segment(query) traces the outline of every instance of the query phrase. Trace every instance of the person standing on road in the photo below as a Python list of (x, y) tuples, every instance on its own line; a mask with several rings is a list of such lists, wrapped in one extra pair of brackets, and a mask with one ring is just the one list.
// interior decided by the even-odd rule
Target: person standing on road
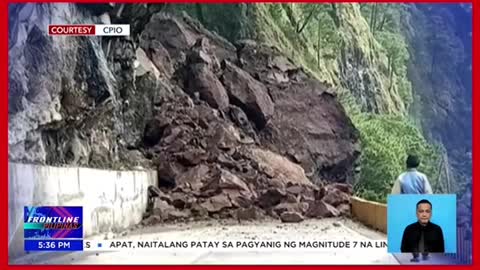
[(420, 160), (418, 156), (414, 155), (408, 155), (406, 160), (406, 164), (407, 170), (401, 174), (399, 176), (395, 182), (391, 192), (391, 194), (433, 194), (432, 189), (428, 179), (426, 175), (418, 171), (417, 169), (420, 164)]
[[(401, 174), (399, 176), (395, 182), (392, 189), (391, 194), (433, 194), (432, 188), (426, 175), (418, 171), (417, 169), (420, 164), (420, 160), (418, 156), (414, 155), (408, 155), (406, 160), (406, 164), (407, 170)], [(415, 262), (419, 261), (419, 252), (412, 252), (413, 257), (411, 261)], [(428, 258), (428, 252), (422, 252), (422, 258), (427, 261)]]

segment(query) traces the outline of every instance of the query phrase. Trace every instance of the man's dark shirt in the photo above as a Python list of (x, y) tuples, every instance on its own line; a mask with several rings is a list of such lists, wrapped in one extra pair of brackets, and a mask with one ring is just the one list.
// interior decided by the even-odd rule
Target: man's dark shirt
[[(441, 227), (433, 223), (429, 222), (426, 226), (422, 226), (418, 221), (414, 223), (409, 225), (405, 229), (403, 235), (401, 247), (401, 252), (409, 252), (407, 253), (416, 252), (445, 253), (443, 233)], [(420, 243), (421, 238), (423, 233), (423, 244)], [(419, 250), (421, 246), (425, 250)]]

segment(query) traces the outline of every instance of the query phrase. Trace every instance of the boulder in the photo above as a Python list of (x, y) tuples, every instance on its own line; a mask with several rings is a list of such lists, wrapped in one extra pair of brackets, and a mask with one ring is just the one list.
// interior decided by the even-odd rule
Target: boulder
[(222, 189), (236, 189), (245, 191), (250, 192), (249, 188), (245, 182), (235, 175), (226, 170), (222, 169), (220, 169), (220, 173), (218, 177), (218, 186)]
[(286, 200), (284, 200), (288, 203), (297, 203), (299, 202), (299, 198), (298, 200), (297, 196), (291, 194), (287, 194)]
[(223, 188), (222, 193), (227, 194), (234, 207), (241, 207), (246, 208), (253, 204), (253, 199), (252, 201), (253, 194), (249, 191), (243, 191), (236, 189), (224, 189)]
[(267, 174), (272, 178), (271, 182), (280, 182), (285, 186), (288, 184), (295, 185), (295, 184), (311, 188), (314, 186), (306, 176), (302, 167), (292, 162), (286, 158), (271, 151), (258, 148), (251, 148), (247, 153), (248, 157), (257, 163), (260, 171), (262, 171)]
[(194, 33), (190, 32), (187, 26), (181, 22), (178, 18), (162, 13), (158, 13), (153, 15), (149, 23), (145, 27), (144, 31), (140, 34), (140, 39), (146, 41), (152, 41), (154, 40), (160, 43), (168, 52), (173, 62), (182, 62), (186, 60), (185, 52), (194, 44), (197, 37)]
[(215, 54), (214, 55), (209, 41), (207, 38), (201, 37), (196, 42), (187, 56), (187, 62), (190, 64), (196, 64), (201, 63), (207, 65), (209, 69), (215, 72), (220, 68), (220, 64)]
[(193, 166), (197, 165), (206, 160), (207, 160), (208, 155), (204, 150), (195, 148), (193, 148), (183, 152), (175, 154), (176, 157), (179, 162), (186, 166)]
[(176, 192), (172, 194), (171, 195), (171, 206), (172, 204), (175, 208), (182, 209), (183, 209), (191, 207), (192, 203), (194, 202), (194, 198), (189, 194), (188, 194), (181, 192)]
[(151, 146), (155, 145), (159, 142), (163, 135), (164, 131), (169, 124), (169, 120), (159, 119), (156, 118), (149, 121), (147, 123), (145, 127), (143, 138), (143, 140), (147, 145)]
[(300, 213), (294, 212), (283, 212), (280, 216), (281, 221), (287, 223), (296, 223), (300, 222), (304, 220), (304, 218)]
[(229, 199), (227, 195), (223, 194), (219, 194), (210, 198), (205, 202), (201, 204), (201, 206), (211, 213), (218, 212), (223, 209), (232, 207), (232, 204)]
[(255, 132), (248, 118), (248, 117), (242, 109), (234, 105), (231, 105), (229, 111), (229, 115), (233, 122), (239, 127), (244, 130), (244, 132), (248, 134), (250, 136), (255, 136)]
[(277, 188), (272, 188), (265, 191), (259, 196), (258, 200), (258, 204), (264, 209), (269, 208), (278, 204), (279, 204), (286, 195), (284, 191)]
[(169, 78), (173, 75), (174, 69), (170, 55), (163, 45), (158, 41), (157, 40), (153, 40), (149, 45), (149, 46), (147, 50), (149, 57), (152, 61), (156, 68), (161, 72), (168, 78)]
[(209, 148), (213, 148), (217, 147), (217, 148), (225, 150), (229, 150), (235, 148), (240, 140), (240, 136), (238, 131), (231, 125), (221, 123), (223, 124), (217, 124), (214, 129), (214, 134), (209, 142)]
[(276, 205), (273, 209), (277, 215), (281, 216), (282, 213), (287, 212), (297, 212), (302, 214), (306, 212), (308, 210), (309, 206), (309, 204), (307, 203), (281, 203), (277, 205)]
[(145, 52), (142, 48), (138, 48), (136, 51), (136, 56), (135, 69), (136, 73), (135, 74), (137, 77), (142, 76), (147, 73), (150, 72), (157, 80), (160, 76), (160, 73), (155, 65), (154, 65)]
[(171, 162), (164, 157), (157, 161), (159, 162), (157, 169), (158, 176), (159, 182), (159, 186), (164, 187), (172, 188), (176, 186), (176, 178), (183, 173), (183, 169), (184, 170), (182, 166), (174, 162)]
[(180, 175), (176, 180), (176, 182), (177, 186), (182, 188), (183, 189), (190, 189), (196, 191), (200, 190), (200, 189), (204, 184), (203, 182), (207, 180), (209, 176), (210, 169), (207, 165), (201, 164), (198, 165), (188, 170), (188, 171)]
[(222, 84), (212, 72), (209, 68), (207, 64), (195, 64), (190, 66), (187, 81), (187, 88), (188, 92), (192, 95), (198, 91), (200, 99), (204, 100), (211, 106), (216, 109), (223, 110), (227, 108), (229, 104), (229, 98), (227, 92)]
[(322, 201), (316, 201), (314, 202), (309, 204), (309, 207), (306, 214), (307, 217), (318, 218), (336, 217), (340, 215), (340, 212), (334, 207)]
[(244, 110), (251, 121), (255, 123), (256, 127), (260, 130), (264, 128), (274, 112), (274, 104), (268, 94), (268, 90), (264, 85), (257, 81), (246, 72), (228, 61), (222, 63), (224, 68), (221, 80), (231, 99), (233, 104), (238, 106)]
[(346, 204), (350, 203), (350, 196), (347, 194), (337, 189), (329, 188), (326, 195), (322, 198), (323, 201), (335, 207), (337, 207), (337, 206), (345, 203)]
[(291, 194), (296, 195), (302, 194), (304, 190), (304, 187), (303, 187), (299, 185), (293, 185), (286, 188), (287, 193)]

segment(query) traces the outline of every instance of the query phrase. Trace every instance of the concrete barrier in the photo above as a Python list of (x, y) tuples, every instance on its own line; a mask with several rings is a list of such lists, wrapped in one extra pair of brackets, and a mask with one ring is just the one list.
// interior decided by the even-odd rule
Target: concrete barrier
[(24, 254), (23, 223), (23, 212), (24, 206), (83, 206), (84, 237), (100, 233), (113, 232), (119, 232), (140, 222), (147, 206), (147, 186), (157, 184), (157, 173), (153, 171), (114, 171), (85, 168), (56, 167), (14, 163), (9, 163), (9, 214), (8, 218), (9, 230), (9, 258), (14, 258)]
[(387, 205), (362, 199), (357, 197), (352, 197), (351, 202), (351, 208), (353, 217), (364, 224), (380, 231), (387, 233)]

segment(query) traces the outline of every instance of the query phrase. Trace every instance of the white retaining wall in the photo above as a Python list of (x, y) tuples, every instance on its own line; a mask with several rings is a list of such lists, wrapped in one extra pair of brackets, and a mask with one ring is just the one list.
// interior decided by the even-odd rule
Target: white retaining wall
[(24, 206), (83, 206), (83, 217), (84, 237), (99, 233), (112, 232), (119, 232), (140, 222), (147, 206), (147, 186), (157, 184), (157, 175), (155, 171), (114, 171), (85, 168), (59, 167), (14, 163), (9, 163), (9, 214), (8, 218), (9, 230), (9, 258), (16, 257), (24, 254), (23, 247), (23, 212)]

